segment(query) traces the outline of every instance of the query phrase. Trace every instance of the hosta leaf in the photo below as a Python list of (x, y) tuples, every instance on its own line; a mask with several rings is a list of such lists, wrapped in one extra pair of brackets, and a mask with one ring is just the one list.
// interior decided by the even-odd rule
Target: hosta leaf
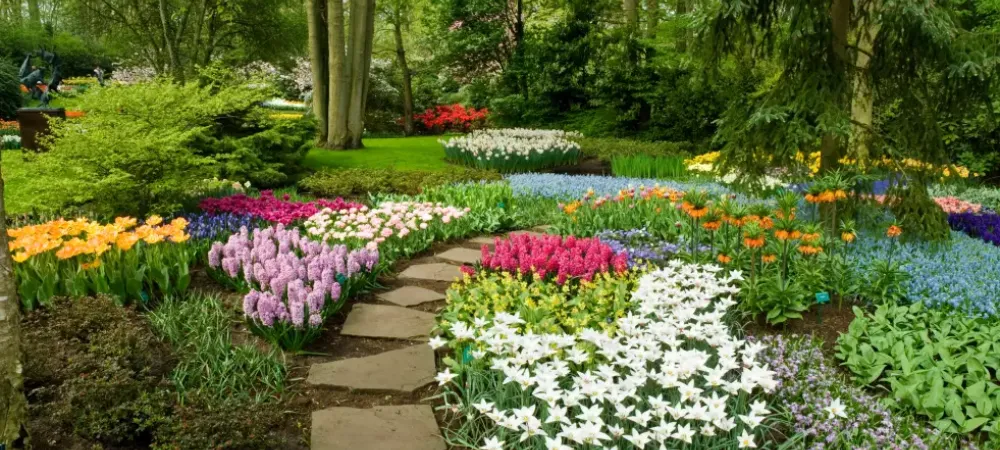
[(989, 418), (985, 417), (977, 417), (966, 420), (962, 427), (962, 432), (967, 433), (971, 432), (975, 430), (989, 421)]

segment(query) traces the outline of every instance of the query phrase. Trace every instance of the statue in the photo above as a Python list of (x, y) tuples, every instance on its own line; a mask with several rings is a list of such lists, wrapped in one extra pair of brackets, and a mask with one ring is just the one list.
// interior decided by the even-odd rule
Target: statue
[(54, 92), (56, 92), (62, 80), (61, 71), (61, 61), (56, 53), (46, 51), (39, 51), (34, 54), (41, 56), (51, 70), (51, 77), (47, 84), (43, 82), (43, 74), (42, 69), (34, 65), (30, 65), (32, 54), (27, 54), (21, 66), (19, 74), (21, 84), (25, 86), (29, 91), (32, 98), (40, 100), (43, 108), (48, 107)]

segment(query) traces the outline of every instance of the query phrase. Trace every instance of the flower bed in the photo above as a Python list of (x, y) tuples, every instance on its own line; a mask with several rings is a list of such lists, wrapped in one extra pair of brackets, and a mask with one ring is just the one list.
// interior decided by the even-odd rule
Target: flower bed
[(325, 319), (339, 310), (350, 296), (370, 287), (374, 282), (374, 270), (380, 256), (377, 251), (365, 249), (350, 251), (343, 245), (329, 246), (303, 238), (297, 229), (287, 229), (279, 225), (249, 232), (246, 228), (231, 236), (225, 244), (218, 242), (214, 243), (208, 255), (209, 266), (242, 291), (250, 291), (245, 295), (243, 305), (244, 313), (253, 330), (266, 339), (288, 350), (297, 351), (319, 336)]
[(624, 253), (627, 257), (627, 263), (630, 268), (641, 267), (650, 264), (660, 267), (664, 266), (666, 262), (680, 251), (680, 245), (668, 242), (654, 235), (645, 229), (633, 229), (631, 230), (609, 230), (598, 233), (597, 237), (604, 243), (610, 246), (615, 253)]
[(679, 182), (653, 179), (600, 176), (591, 175), (581, 176), (554, 174), (514, 174), (505, 176), (516, 194), (523, 196), (533, 196), (566, 200), (578, 199), (588, 193), (593, 197), (609, 195), (613, 196), (624, 190), (641, 190), (647, 187), (657, 187), (677, 191), (704, 190), (714, 195), (727, 194), (731, 193), (728, 189), (716, 183), (707, 182)]
[(187, 221), (180, 217), (165, 225), (158, 216), (150, 216), (143, 225), (136, 227), (137, 219), (119, 216), (113, 224), (102, 224), (84, 219), (68, 221), (63, 219), (7, 230), (12, 240), (8, 243), (15, 262), (14, 268), (20, 297), (26, 309), (49, 305), (53, 297), (60, 296), (78, 297), (101, 294), (111, 295), (121, 304), (137, 301), (144, 303), (155, 297), (178, 295), (185, 292), (190, 282), (189, 267), (196, 257), (194, 249), (185, 243), (190, 237), (186, 232)]
[(441, 142), (444, 146), (446, 157), (449, 161), (472, 167), (496, 170), (503, 173), (526, 172), (547, 168), (573, 164), (579, 160), (581, 154), (579, 144), (571, 140), (579, 134), (554, 130), (501, 129), (499, 130), (477, 130), (468, 135), (449, 139)]
[(19, 126), (18, 122), (14, 121), (6, 121), (0, 120), (0, 150), (21, 149), (21, 142)]
[(316, 214), (322, 209), (327, 209), (335, 211), (362, 208), (362, 204), (344, 201), (341, 197), (331, 201), (323, 199), (307, 202), (301, 202), (291, 201), (289, 195), (285, 194), (282, 199), (277, 199), (272, 191), (266, 190), (260, 192), (260, 197), (255, 198), (243, 194), (239, 194), (221, 198), (205, 198), (200, 203), (200, 208), (206, 212), (216, 214), (221, 213), (244, 214), (259, 218), (269, 222), (287, 225), (293, 222), (304, 219)]
[(313, 238), (332, 243), (345, 243), (353, 248), (379, 249), (385, 262), (393, 261), (397, 258), (414, 254), (428, 247), (436, 240), (443, 240), (462, 235), (468, 231), (458, 225), (459, 220), (468, 213), (468, 209), (461, 209), (436, 203), (424, 202), (384, 202), (373, 208), (364, 207), (337, 210), (324, 209), (311, 217), (303, 224), (307, 232)]
[(966, 212), (949, 214), (948, 221), (952, 229), (963, 232), (973, 237), (976, 237), (994, 245), (1000, 246), (1000, 214), (989, 212), (982, 213)]
[[(615, 253), (611, 247), (594, 238), (576, 238), (572, 236), (564, 238), (552, 235), (538, 236), (527, 234), (518, 234), (506, 239), (496, 239), (493, 252), (489, 250), (489, 246), (483, 244), (481, 263), (477, 268), (489, 272), (502, 272), (534, 279), (551, 280), (560, 286), (571, 280), (591, 281), (597, 273), (623, 273), (627, 270), (625, 253)], [(476, 269), (465, 266), (462, 270), (471, 275), (476, 273)]]
[[(643, 449), (655, 442), (673, 448), (695, 443), (701, 448), (750, 447), (764, 434), (762, 425), (770, 413), (764, 401), (754, 401), (758, 394), (775, 390), (774, 374), (758, 360), (762, 345), (747, 345), (731, 335), (721, 320), (733, 301), (725, 297), (739, 291), (731, 285), (738, 277), (721, 278), (718, 267), (678, 264), (642, 277), (632, 297), (637, 313), (617, 319), (617, 330), (611, 333), (587, 327), (572, 334), (537, 333), (527, 328), (524, 318), (507, 312), (465, 323), (446, 324), (456, 338), (452, 345), (474, 347), (473, 359), (465, 363), (454, 362), (436, 377), (444, 389), (442, 396), (462, 425), (447, 430), (448, 440), (487, 449), (543, 447), (558, 448), (613, 446), (623, 450)], [(435, 340), (431, 346), (445, 344)]]

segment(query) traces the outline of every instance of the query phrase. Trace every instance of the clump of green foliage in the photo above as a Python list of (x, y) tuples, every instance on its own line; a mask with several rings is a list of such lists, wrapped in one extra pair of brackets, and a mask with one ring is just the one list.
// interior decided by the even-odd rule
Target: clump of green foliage
[(908, 240), (913, 239), (939, 241), (945, 241), (950, 239), (950, 228), (947, 220), (947, 216), (941, 208), (929, 195), (925, 185), (915, 182), (908, 187), (895, 188), (890, 191), (888, 197), (889, 208), (906, 234), (903, 236)]
[(291, 123), (273, 120), (257, 105), (271, 95), (271, 90), (244, 85), (202, 86), (195, 83), (182, 84), (159, 80), (154, 82), (90, 90), (79, 97), (79, 108), (86, 113), (82, 118), (52, 122), (53, 135), (47, 145), (49, 152), (40, 155), (30, 166), (36, 176), (46, 181), (39, 200), (56, 209), (87, 203), (96, 213), (141, 214), (174, 212), (197, 190), (201, 181), (219, 177), (250, 182), (261, 188), (289, 183), (299, 170), (298, 164), (310, 147), (311, 133), (308, 121)]
[(899, 407), (927, 417), (939, 430), (954, 433), (988, 432), (994, 439), (1000, 432), (1000, 387), (991, 374), (1000, 370), (995, 341), (1000, 328), (994, 321), (967, 317), (952, 311), (928, 308), (921, 303), (907, 305), (884, 304), (870, 314), (855, 307), (856, 319), (851, 323), (849, 331), (838, 338), (837, 355), (862, 383), (888, 386)]
[(318, 197), (334, 198), (339, 197), (354, 197), (366, 195), (370, 193), (416, 195), (431, 187), (449, 184), (476, 181), (493, 181), (501, 179), (501, 175), (494, 171), (455, 167), (456, 169), (444, 172), (386, 169), (354, 169), (326, 170), (315, 173), (299, 182), (299, 187)]
[(611, 163), (613, 176), (624, 177), (651, 178), (680, 179), (687, 177), (687, 172), (684, 156), (677, 155), (671, 156), (651, 156), (643, 154), (637, 155), (617, 155), (612, 158)]
[(7, 120), (11, 120), (15, 118), (17, 109), (21, 106), (22, 98), (17, 70), (14, 66), (1, 59), (0, 60), (0, 119)]
[(584, 155), (599, 158), (605, 161), (612, 161), (615, 157), (643, 155), (655, 157), (678, 156), (690, 156), (696, 148), (690, 142), (650, 142), (626, 139), (610, 138), (592, 138), (586, 137), (578, 140)]

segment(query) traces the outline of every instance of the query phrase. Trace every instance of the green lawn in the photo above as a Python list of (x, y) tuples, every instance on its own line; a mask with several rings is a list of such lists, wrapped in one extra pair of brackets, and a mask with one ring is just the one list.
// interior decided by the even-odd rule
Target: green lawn
[(439, 136), (422, 136), (405, 138), (378, 138), (364, 139), (365, 149), (342, 151), (316, 148), (310, 151), (304, 161), (304, 165), (312, 169), (333, 168), (391, 168), (436, 171), (445, 171), (455, 167), (445, 162), (443, 146), (438, 142)]
[(37, 184), (37, 180), (29, 173), (26, 161), (21, 150), (3, 150), (2, 155), (2, 172), (5, 190), (4, 194), (6, 211), (10, 215), (27, 213), (33, 210), (44, 209), (38, 203), (38, 192), (41, 188)]

